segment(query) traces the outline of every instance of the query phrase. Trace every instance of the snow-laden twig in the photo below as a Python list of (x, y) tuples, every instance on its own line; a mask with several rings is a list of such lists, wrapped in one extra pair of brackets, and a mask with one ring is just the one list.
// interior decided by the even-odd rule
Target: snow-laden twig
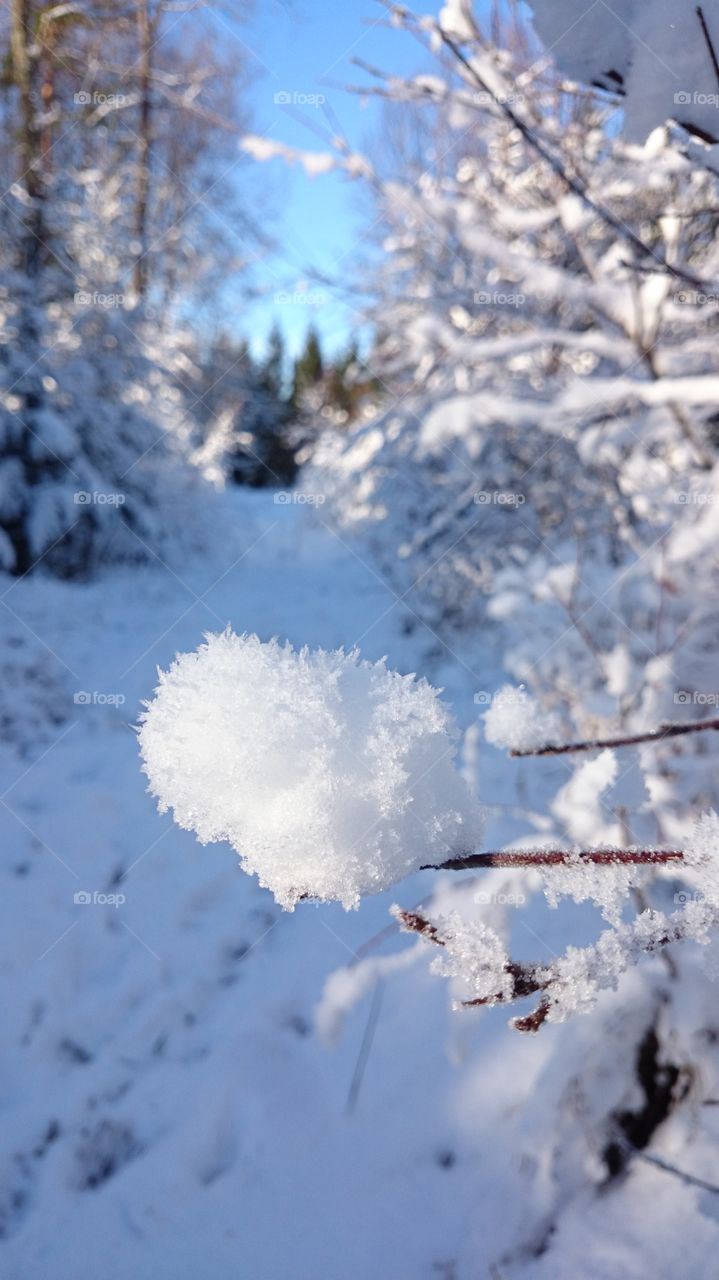
[[(645, 910), (632, 922), (603, 932), (595, 944), (581, 949), (569, 947), (565, 955), (549, 965), (520, 965), (503, 956), (498, 938), (484, 926), (478, 926), (485, 934), (484, 949), (464, 924), (458, 926), (456, 920), (434, 924), (416, 913), (397, 910), (395, 914), (403, 928), (446, 950), (450, 956), (440, 969), (445, 975), (471, 979), (476, 993), (460, 1002), (461, 1007), (481, 1007), (510, 1003), (535, 993), (542, 992), (540, 1002), (530, 1014), (512, 1019), (512, 1026), (518, 1031), (535, 1032), (547, 1021), (564, 1021), (573, 1013), (585, 1011), (595, 1003), (601, 990), (615, 989), (622, 974), (644, 956), (657, 953), (670, 944), (690, 939), (705, 943), (710, 929), (716, 921), (716, 910), (711, 902), (695, 901), (668, 916), (659, 911)], [(490, 949), (489, 938), (498, 945)]]
[(510, 749), (509, 754), (514, 757), (558, 755), (658, 742), (670, 738), (708, 730), (719, 730), (719, 717), (710, 719), (680, 723), (664, 723), (656, 729), (629, 735), (621, 735), (600, 739), (589, 739), (571, 743), (548, 743), (538, 747)]

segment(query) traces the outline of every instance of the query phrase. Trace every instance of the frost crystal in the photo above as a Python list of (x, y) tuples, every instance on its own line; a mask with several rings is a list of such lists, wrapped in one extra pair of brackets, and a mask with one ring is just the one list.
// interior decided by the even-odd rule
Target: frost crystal
[(620, 922), (623, 905), (631, 889), (643, 885), (654, 871), (654, 867), (644, 868), (636, 865), (606, 864), (594, 864), (579, 851), (568, 851), (569, 862), (565, 865), (553, 867), (544, 884), (544, 892), (550, 906), (557, 907), (561, 898), (569, 897), (578, 903), (592, 901), (600, 907), (605, 918), (614, 925)]
[(432, 969), (443, 976), (460, 979), (467, 986), (469, 999), (481, 1000), (491, 1004), (510, 998), (512, 990), (512, 979), (508, 969), (509, 961), (504, 945), (496, 932), (479, 920), (466, 920), (454, 911), (447, 917), (438, 919), (436, 928), (444, 944), (442, 954), (432, 962)]
[(549, 1021), (565, 1021), (571, 1014), (585, 1012), (596, 1002), (600, 991), (616, 988), (622, 974), (646, 955), (659, 951), (669, 943), (691, 939), (706, 946), (716, 918), (714, 910), (699, 902), (693, 902), (668, 916), (661, 912), (646, 909), (631, 923), (603, 932), (593, 946), (582, 949), (569, 947), (565, 955), (546, 972), (551, 980), (549, 1010)]
[(684, 864), (697, 879), (697, 886), (700, 896), (719, 911), (719, 816), (711, 810), (697, 819), (686, 845), (684, 855)]
[(361, 661), (358, 652), (295, 650), (289, 645), (227, 631), (208, 637), (197, 651), (177, 657), (143, 714), (139, 736), (145, 771), (162, 810), (172, 809), (178, 825), (193, 830), (202, 842), (228, 840), (241, 855), (244, 870), (257, 874), (284, 907), (291, 909), (301, 897), (341, 901), (346, 908), (356, 907), (361, 895), (380, 892), (427, 863), (437, 863), (476, 846), (480, 833), (479, 815), (454, 761), (456, 729), (436, 690), (425, 681), (388, 670), (384, 662)]

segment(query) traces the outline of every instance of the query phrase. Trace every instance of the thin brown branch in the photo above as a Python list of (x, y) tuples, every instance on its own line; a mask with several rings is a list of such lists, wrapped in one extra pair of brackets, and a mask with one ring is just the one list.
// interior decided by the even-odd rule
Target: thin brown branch
[(683, 851), (674, 849), (647, 849), (602, 848), (585, 850), (564, 850), (544, 849), (497, 851), (467, 854), (450, 859), (440, 864), (424, 864), (420, 870), (469, 870), (499, 868), (528, 868), (576, 865), (577, 859), (595, 865), (653, 865), (683, 860)]
[(719, 717), (710, 719), (680, 723), (664, 723), (657, 729), (631, 735), (625, 735), (600, 739), (590, 739), (572, 743), (556, 744), (548, 744), (537, 748), (512, 750), (508, 753), (513, 757), (560, 755), (576, 752), (596, 750), (656, 742), (687, 734), (709, 730), (719, 730)]
[(400, 910), (396, 915), (401, 925), (406, 931), (417, 933), (429, 941), (441, 946), (445, 945), (436, 926), (421, 916), (417, 912)]
[(512, 979), (512, 991), (508, 996), (501, 993), (492, 996), (476, 998), (462, 1002), (463, 1007), (477, 1007), (502, 1003), (506, 1003), (529, 996), (545, 989), (549, 979), (548, 971), (539, 967), (522, 965), (510, 961), (505, 967), (505, 971)]

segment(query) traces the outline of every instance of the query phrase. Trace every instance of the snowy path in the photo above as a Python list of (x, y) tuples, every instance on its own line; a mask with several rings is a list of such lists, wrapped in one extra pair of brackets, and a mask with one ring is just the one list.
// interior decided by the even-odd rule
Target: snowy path
[[(370, 659), (386, 653), (401, 670), (413, 670), (437, 643), (361, 560), (322, 528), (310, 529), (299, 507), (273, 505), (271, 496), (246, 494), (235, 498), (245, 551), (173, 574), (165, 569), (116, 576), (88, 587), (36, 581), (6, 582), (1, 623), (3, 658), (18, 668), (16, 687), (3, 692), (3, 718), (10, 735), (27, 741), (24, 759), (4, 748), (0, 833), (4, 880), (1, 997), (6, 1013), (0, 1096), (3, 1138), (0, 1159), (0, 1274), (4, 1280), (198, 1280), (434, 1280), (483, 1275), (526, 1228), (526, 1213), (515, 1192), (527, 1121), (523, 1109), (555, 1046), (555, 1028), (532, 1040), (509, 1035), (503, 1013), (485, 1019), (452, 1015), (444, 984), (415, 966), (386, 984), (366, 1073), (353, 1111), (346, 1105), (371, 1002), (362, 1002), (334, 1050), (319, 1041), (312, 1017), (326, 977), (387, 923), (388, 894), (349, 915), (330, 905), (284, 914), (239, 868), (228, 847), (201, 846), (157, 812), (145, 791), (131, 725), (155, 681), (155, 669), (223, 624), (324, 647), (357, 643)], [(465, 664), (445, 654), (437, 675), (471, 720), (476, 679)], [(555, 1190), (547, 1169), (534, 1187), (534, 1200), (551, 1205)], [(402, 888), (401, 900), (410, 905), (429, 887), (427, 875)], [(79, 892), (124, 895), (122, 904), (74, 902)], [(459, 1265), (458, 1255), (473, 1259), (477, 1272)], [(27, 697), (30, 668), (39, 697)], [(58, 724), (39, 722), (54, 707)], [(73, 703), (81, 689), (91, 701)]]

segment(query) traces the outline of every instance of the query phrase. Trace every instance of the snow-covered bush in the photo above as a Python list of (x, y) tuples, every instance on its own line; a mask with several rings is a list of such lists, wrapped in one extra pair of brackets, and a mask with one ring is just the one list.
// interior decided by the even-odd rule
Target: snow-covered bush
[(2, 164), (5, 190), (0, 219), (0, 566), (19, 576), (36, 567), (61, 577), (82, 577), (113, 561), (178, 561), (204, 540), (203, 508), (213, 496), (189, 460), (198, 440), (193, 391), (178, 340), (179, 315), (197, 317), (199, 296), (210, 279), (226, 274), (228, 239), (216, 224), (209, 232), (202, 192), (233, 199), (216, 168), (232, 144), (221, 126), (212, 134), (207, 112), (229, 123), (237, 108), (219, 57), (183, 51), (171, 36), (164, 3), (121, 15), (105, 4), (90, 15), (82, 5), (47, 9), (33, 0), (6, 13)]
[[(328, 497), (323, 514), (368, 551), (418, 617), (449, 647), (491, 645), (508, 674), (561, 720), (565, 738), (650, 729), (716, 700), (715, 600), (719, 570), (708, 550), (717, 531), (718, 484), (715, 371), (718, 180), (687, 157), (677, 129), (660, 129), (641, 147), (619, 138), (605, 100), (547, 78), (546, 62), (495, 47), (461, 19), (467, 5), (448, 5), (441, 21), (460, 36), (465, 63), (445, 48), (445, 27), (398, 16), (439, 50), (436, 75), (405, 81), (389, 78), (383, 91), (407, 113), (429, 149), (441, 133), (442, 164), (419, 164), (410, 153), (392, 180), (371, 179), (385, 238), (376, 312), (379, 341), (369, 360), (391, 392), (372, 422), (319, 444), (312, 483)], [(641, 761), (653, 799), (654, 838), (672, 840), (686, 830), (687, 816), (719, 800), (716, 779), (697, 738), (642, 750)]]
[(140, 743), (151, 790), (181, 826), (194, 830), (202, 842), (228, 840), (241, 855), (243, 865), (289, 909), (302, 897), (340, 901), (348, 908), (357, 906), (361, 895), (380, 892), (426, 863), (437, 863), (477, 847), (479, 816), (454, 762), (455, 728), (436, 691), (423, 681), (388, 670), (384, 662), (369, 664), (355, 652), (295, 651), (289, 644), (263, 643), (255, 636), (237, 636), (228, 630), (209, 637), (197, 652), (180, 655), (162, 680), (142, 719)]
[(178, 383), (172, 347), (148, 332), (150, 325), (141, 312), (123, 309), (121, 295), (81, 291), (72, 296), (54, 287), (31, 298), (26, 282), (9, 272), (0, 281), (0, 542), (3, 569), (21, 574), (36, 566), (64, 577), (87, 576), (102, 565), (115, 562), (178, 561), (203, 540), (203, 511), (213, 496), (190, 461), (195, 426), (186, 395)]

